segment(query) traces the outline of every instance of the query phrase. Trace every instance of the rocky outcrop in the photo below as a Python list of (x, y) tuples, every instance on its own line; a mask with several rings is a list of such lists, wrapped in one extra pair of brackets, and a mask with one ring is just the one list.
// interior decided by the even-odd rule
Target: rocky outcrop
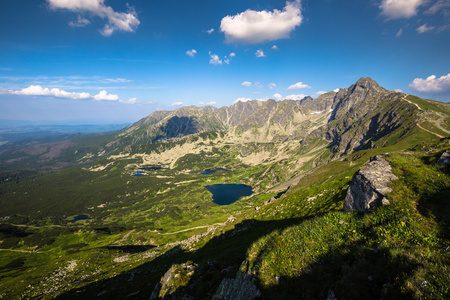
[(344, 211), (354, 211), (367, 212), (374, 208), (388, 204), (389, 204), (386, 194), (393, 190), (389, 187), (389, 183), (393, 180), (398, 179), (396, 175), (393, 174), (392, 169), (388, 161), (381, 156), (375, 156), (370, 159), (370, 163), (355, 173), (353, 177), (344, 202)]
[[(224, 278), (220, 284), (216, 292), (212, 298), (214, 300), (249, 300), (254, 299), (262, 295), (256, 286), (253, 281), (253, 279), (249, 272), (245, 273), (240, 270), (238, 270), (235, 278)], [(242, 264), (245, 265), (245, 262)]]
[(437, 162), (438, 165), (441, 165), (450, 166), (450, 150), (447, 150), (442, 154)]

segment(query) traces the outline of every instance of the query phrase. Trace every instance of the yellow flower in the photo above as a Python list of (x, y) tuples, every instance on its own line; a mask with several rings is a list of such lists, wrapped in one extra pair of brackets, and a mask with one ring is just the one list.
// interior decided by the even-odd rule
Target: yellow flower
[(355, 231), (357, 230), (353, 230), (353, 233), (357, 232)]
[(401, 222), (402, 227), (404, 224), (405, 226), (405, 222)]

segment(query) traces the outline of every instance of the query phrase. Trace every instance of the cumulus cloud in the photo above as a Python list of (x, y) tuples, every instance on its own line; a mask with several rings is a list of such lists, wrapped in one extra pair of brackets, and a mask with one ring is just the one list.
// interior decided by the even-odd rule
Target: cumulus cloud
[(252, 83), (248, 81), (244, 81), (241, 85), (244, 86), (249, 87), (253, 84)]
[(93, 96), (93, 99), (98, 101), (102, 100), (115, 101), (119, 100), (119, 99), (118, 95), (110, 94), (108, 94), (106, 90), (103, 90), (99, 92), (99, 94)]
[(119, 102), (129, 104), (134, 104), (138, 102), (137, 99), (138, 98), (132, 98), (127, 101), (119, 100)]
[(194, 57), (197, 52), (195, 49), (190, 50), (186, 51), (186, 54), (189, 56)]
[(258, 49), (260, 50), (257, 50), (255, 54), (257, 58), (258, 57), (265, 57), (265, 55), (262, 49)]
[(274, 45), (270, 48), (274, 50), (279, 50), (279, 48), (275, 45)]
[(235, 104), (239, 102), (246, 102), (251, 101), (251, 99), (246, 97), (239, 97), (241, 98), (237, 98), (233, 103)]
[(338, 92), (340, 91), (340, 88), (335, 88), (337, 89), (332, 90), (337, 93)]
[(423, 25), (419, 27), (416, 29), (419, 34), (426, 33), (424, 32), (430, 31), (436, 28), (432, 26), (429, 26), (428, 28), (427, 24), (423, 24)]
[(212, 28), (206, 31), (208, 34), (211, 34), (215, 31), (214, 28)]
[(237, 55), (234, 53), (230, 53), (229, 56), (231, 58), (235, 57)]
[(76, 21), (73, 21), (69, 22), (69, 26), (74, 27), (84, 27), (90, 24), (91, 23), (88, 19), (84, 18), (79, 15)]
[(256, 11), (248, 9), (246, 11), (233, 16), (227, 16), (222, 19), (220, 28), (225, 34), (226, 42), (234, 42), (251, 43), (255, 44), (284, 38), (288, 38), (290, 33), (298, 26), (302, 23), (301, 6), (300, 0), (297, 0), (292, 2), (286, 2), (286, 6), (281, 10), (276, 9), (273, 11)]
[(39, 85), (30, 85), (29, 87), (19, 90), (10, 90), (5, 93), (16, 95), (31, 96), (44, 96), (60, 98), (73, 99), (91, 99), (96, 101), (100, 101), (104, 100), (109, 101), (117, 101), (123, 103), (133, 104), (137, 102), (137, 98), (132, 98), (127, 101), (120, 100), (118, 95), (112, 94), (108, 94), (106, 90), (101, 90), (98, 94), (93, 96), (89, 93), (85, 92), (77, 93), (79, 92), (69, 92), (56, 88), (48, 89), (50, 88), (45, 88)]
[(382, 11), (382, 15), (386, 16), (388, 19), (392, 19), (409, 18), (415, 16), (417, 12), (418, 7), (425, 3), (425, 0), (382, 0), (382, 1), (379, 7)]
[(273, 98), (276, 100), (282, 100), (283, 98), (281, 94), (277, 93), (273, 95)]
[(287, 88), (287, 90), (301, 89), (306, 88), (312, 88), (306, 84), (305, 84), (302, 82), (297, 82), (297, 83), (292, 85)]
[(319, 96), (328, 92), (323, 91), (319, 91), (315, 94), (318, 95), (319, 95)]
[(15, 91), (9, 91), (9, 93), (17, 95), (38, 96), (51, 96), (60, 98), (79, 99), (86, 99), (91, 97), (92, 96), (88, 93), (82, 92), (84, 93), (68, 92), (64, 91), (57, 88), (50, 89), (48, 88), (43, 88), (42, 86), (38, 85), (30, 85), (30, 86), (21, 90)]
[[(104, 5), (104, 0), (47, 0), (48, 3), (51, 9), (66, 9), (78, 13), (94, 15), (107, 20), (108, 23), (100, 31), (101, 34), (108, 37), (116, 31), (134, 32), (137, 27), (139, 26), (140, 22), (137, 17), (137, 14), (133, 7), (128, 6), (128, 12), (116, 12), (112, 7)], [(87, 25), (90, 21), (79, 16), (77, 22), (70, 22), (69, 26), (79, 27)]]
[(301, 94), (292, 94), (294, 95), (289, 95), (285, 97), (285, 99), (296, 100), (301, 100), (309, 95)]
[(276, 87), (276, 84), (275, 83), (271, 83), (267, 86), (271, 89), (272, 89)]
[(223, 61), (221, 60), (217, 54), (212, 54), (211, 51), (209, 51), (210, 59), (209, 63), (215, 65), (222, 65)]
[(415, 90), (420, 92), (439, 93), (446, 92), (450, 92), (450, 72), (449, 74), (441, 76), (442, 77), (438, 78), (434, 75), (429, 76), (425, 79), (419, 78), (415, 78), (411, 84), (410, 83), (409, 87)]
[(170, 105), (173, 106), (180, 106), (184, 103), (180, 102), (174, 102)]

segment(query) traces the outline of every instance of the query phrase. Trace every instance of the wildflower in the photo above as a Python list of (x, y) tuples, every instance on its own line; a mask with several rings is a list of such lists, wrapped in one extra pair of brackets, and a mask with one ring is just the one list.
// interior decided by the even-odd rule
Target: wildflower
[(276, 281), (278, 282), (280, 278), (279, 276), (275, 276)]
[(427, 281), (424, 280), (424, 282), (423, 280), (420, 286), (420, 289), (424, 289), (427, 285)]
[(446, 246), (445, 251), (449, 251), (450, 249), (448, 246), (447, 248)]
[(405, 222), (401, 222), (402, 227), (404, 224), (405, 226)]
[(351, 231), (354, 233), (357, 231), (355, 230)]
[(402, 218), (405, 220), (409, 219), (405, 216)]

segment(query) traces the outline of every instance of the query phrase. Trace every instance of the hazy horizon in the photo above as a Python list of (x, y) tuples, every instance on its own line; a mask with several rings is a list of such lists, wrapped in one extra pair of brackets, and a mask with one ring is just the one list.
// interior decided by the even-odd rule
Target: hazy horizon
[(118, 0), (24, 0), (22, 1), (1, 1), (0, 6), (0, 119), (64, 121), (83, 119), (138, 120), (158, 110), (172, 110), (182, 106), (197, 105), (229, 106), (238, 101), (277, 99), (300, 99), (307, 95), (316, 97), (325, 92), (350, 86), (361, 77), (370, 77), (389, 90), (396, 90), (426, 98), (446, 102), (450, 101), (450, 5), (448, 1), (402, 0), (359, 1), (355, 0), (336, 1), (324, 0), (261, 1), (251, 0), (232, 2), (220, 0), (213, 2), (201, 0), (194, 3), (176, 0), (154, 2), (130, 0), (126, 3)]

